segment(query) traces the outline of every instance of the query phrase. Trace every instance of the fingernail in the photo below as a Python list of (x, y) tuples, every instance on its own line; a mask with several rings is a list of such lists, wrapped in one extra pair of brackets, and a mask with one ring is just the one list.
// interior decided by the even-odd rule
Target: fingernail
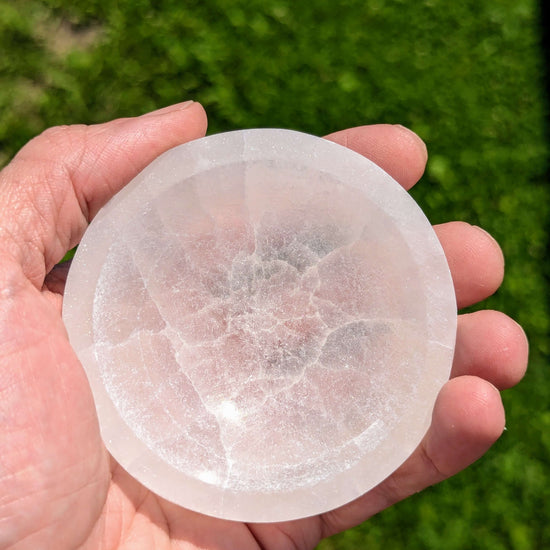
[(498, 243), (496, 239), (487, 231), (481, 227), (476, 225), (473, 225), (472, 227), (481, 232), (486, 236), (492, 241), (498, 245)]
[(156, 116), (183, 110), (187, 109), (195, 103), (192, 99), (187, 101), (183, 102), (161, 108), (148, 113), (141, 115), (145, 117), (152, 116)]
[(481, 227), (476, 225), (472, 225), (472, 227), (480, 232), (490, 240), (493, 244), (496, 250), (497, 249), (500, 256), (502, 260), (503, 266), (505, 263), (505, 259), (504, 254), (500, 245), (498, 242), (491, 234)]
[(189, 100), (182, 103), (178, 104), (178, 108), (175, 110), (184, 110), (188, 108), (194, 104), (196, 102), (193, 100)]
[(422, 139), (414, 132), (408, 128), (400, 124), (396, 124), (393, 126), (402, 131), (405, 136), (410, 140), (414, 141), (423, 155), (426, 161), (428, 157), (428, 153), (426, 145)]

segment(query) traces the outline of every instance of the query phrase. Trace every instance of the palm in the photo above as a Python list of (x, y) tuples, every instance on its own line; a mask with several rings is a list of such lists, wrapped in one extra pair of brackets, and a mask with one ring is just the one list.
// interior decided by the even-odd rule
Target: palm
[[(77, 243), (93, 214), (140, 169), (166, 149), (204, 134), (205, 116), (196, 103), (187, 109), (171, 108), (155, 114), (88, 128), (80, 127), (50, 131), (27, 145), (0, 175), (0, 387), (0, 417), (5, 425), (0, 441), (0, 548), (171, 548), (312, 548), (321, 538), (354, 525), (396, 501), (457, 472), (484, 453), (504, 427), (500, 395), (489, 382), (500, 388), (516, 384), (525, 369), (527, 346), (520, 328), (498, 312), (481, 312), (460, 318), (453, 378), (440, 394), (430, 431), (417, 451), (393, 476), (355, 502), (322, 516), (283, 524), (246, 525), (201, 516), (160, 499), (139, 484), (110, 458), (101, 441), (92, 396), (84, 373), (67, 339), (60, 314), (66, 268), (54, 266), (68, 249)], [(460, 307), (484, 298), (496, 289), (502, 276), (502, 259), (496, 244), (480, 231), (465, 224), (448, 224), (436, 228), (452, 271)], [(330, 137), (372, 158), (408, 188), (421, 176), (426, 158), (418, 142), (401, 129), (390, 126), (372, 126), (341, 132)]]

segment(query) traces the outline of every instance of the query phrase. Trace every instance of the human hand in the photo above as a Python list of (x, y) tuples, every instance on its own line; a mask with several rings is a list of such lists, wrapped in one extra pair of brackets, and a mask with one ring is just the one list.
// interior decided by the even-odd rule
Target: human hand
[[(143, 116), (90, 127), (78, 126), (51, 129), (27, 144), (0, 174), (0, 415), (0, 548), (106, 549), (233, 548), (299, 549), (312, 548), (324, 537), (356, 525), (386, 507), (465, 468), (483, 454), (499, 436), (504, 426), (504, 414), (498, 390), (515, 385), (523, 375), (527, 359), (527, 343), (522, 329), (505, 315), (490, 310), (460, 316), (452, 377), (439, 394), (430, 429), (413, 455), (391, 477), (357, 500), (322, 516), (277, 524), (241, 524), (203, 516), (160, 499), (133, 479), (109, 457), (101, 440), (91, 393), (83, 370), (68, 341), (60, 314), (67, 265), (56, 266), (66, 252), (78, 242), (91, 219), (106, 201), (164, 150), (204, 135), (207, 117), (198, 103), (172, 106)], [(495, 292), (503, 277), (503, 258), (496, 242), (481, 230), (458, 221), (435, 227), (452, 271), (459, 308), (475, 303)], [(419, 138), (401, 126), (377, 125), (344, 130), (328, 137), (374, 160), (407, 189), (416, 183), (425, 168), (426, 150)]]

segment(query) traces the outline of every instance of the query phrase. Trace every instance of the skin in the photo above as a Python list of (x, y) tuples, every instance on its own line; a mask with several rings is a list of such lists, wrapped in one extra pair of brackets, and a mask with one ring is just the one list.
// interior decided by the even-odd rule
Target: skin
[[(456, 351), (451, 380), (443, 388), (437, 400), (430, 429), (418, 449), (391, 477), (357, 500), (321, 516), (283, 523), (247, 525), (215, 519), (186, 510), (155, 496), (123, 471), (106, 451), (101, 440), (91, 394), (83, 369), (69, 344), (60, 314), (67, 266), (56, 266), (66, 252), (80, 241), (87, 225), (103, 204), (158, 155), (171, 147), (205, 135), (207, 118), (200, 104), (186, 102), (135, 118), (116, 120), (102, 125), (60, 127), (47, 130), (24, 147), (0, 174), (0, 451), (0, 548), (14, 549), (220, 549), (312, 549), (322, 538), (352, 527), (406, 497), (459, 472), (484, 454), (501, 434), (505, 420), (499, 390), (513, 386), (524, 376), (529, 345), (521, 328), (507, 316), (495, 311), (483, 311), (459, 316)], [(461, 222), (451, 222), (435, 227), (451, 268), (459, 307), (471, 305), (494, 293), (503, 279), (503, 256), (496, 242), (485, 231)], [(408, 189), (414, 185), (423, 173), (427, 158), (426, 147), (416, 135), (401, 126), (377, 125), (348, 129), (327, 137), (372, 159)]]

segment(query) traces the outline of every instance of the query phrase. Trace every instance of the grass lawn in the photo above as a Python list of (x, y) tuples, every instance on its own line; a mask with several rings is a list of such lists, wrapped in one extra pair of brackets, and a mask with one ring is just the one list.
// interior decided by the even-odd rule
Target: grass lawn
[(54, 124), (99, 122), (121, 116), (129, 116), (189, 98), (201, 101), (210, 115), (210, 132), (252, 127), (286, 127), (320, 135), (346, 127), (378, 122), (400, 123), (411, 127), (427, 142), (430, 154), (427, 172), (413, 195), (434, 223), (458, 219), (483, 226), (500, 241), (507, 260), (507, 275), (502, 289), (482, 306), (503, 310), (523, 324), (531, 340), (530, 370), (522, 385), (503, 394), (508, 413), (506, 433), (487, 456), (459, 476), (398, 505), (357, 528), (322, 543), (320, 549), (538, 550), (550, 547), (550, 383), (547, 372), (550, 353), (547, 250), (550, 191), (547, 179), (548, 141), (548, 109), (545, 95), (538, 6), (533, 0), (500, 0), (449, 2), (442, 0), (358, 0), (294, 2), (290, 0), (93, 0), (77, 3), (66, 0), (0, 0), (0, 165), (6, 163), (20, 146), (43, 129)]

